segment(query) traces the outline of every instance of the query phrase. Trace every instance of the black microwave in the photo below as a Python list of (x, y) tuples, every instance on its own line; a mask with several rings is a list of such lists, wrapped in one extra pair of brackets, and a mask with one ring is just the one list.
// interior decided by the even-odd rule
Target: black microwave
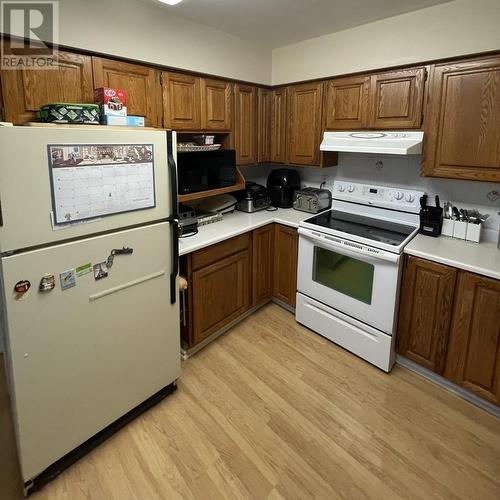
[(177, 156), (178, 172), (178, 190), (179, 194), (186, 194), (214, 189), (222, 188), (236, 184), (236, 157), (235, 150), (217, 150), (219, 151), (195, 152), (178, 152)]

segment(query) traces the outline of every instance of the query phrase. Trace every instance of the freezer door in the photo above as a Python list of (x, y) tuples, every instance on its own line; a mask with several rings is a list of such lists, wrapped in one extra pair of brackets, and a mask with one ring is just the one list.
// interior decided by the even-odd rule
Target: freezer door
[[(180, 339), (178, 301), (171, 305), (169, 282), (171, 262), (171, 232), (168, 223), (161, 223), (3, 258), (1, 263), (4, 286), (7, 330), (6, 347), (22, 474), (25, 481), (34, 477), (55, 461), (164, 387), (176, 380), (180, 373)], [(62, 290), (59, 274), (90, 262), (94, 264), (105, 261), (112, 249), (133, 248), (133, 253), (115, 255), (106, 277), (96, 281), (93, 272), (76, 278), (76, 285)], [(50, 291), (38, 292), (40, 279), (47, 273), (55, 275), (57, 285)], [(30, 281), (31, 287), (22, 297), (13, 290), (20, 280)]]
[[(171, 185), (169, 179), (167, 132), (160, 130), (109, 130), (105, 128), (88, 126), (87, 128), (37, 127), (0, 127), (0, 253), (29, 248), (39, 245), (97, 234), (113, 229), (130, 227), (144, 223), (162, 220), (172, 215)], [(49, 169), (49, 145), (97, 145), (153, 145), (154, 189), (155, 206), (138, 210), (124, 212), (95, 219), (90, 223), (60, 226), (58, 230), (53, 229), (51, 215), (53, 211), (50, 171), (57, 172), (56, 190), (60, 205), (74, 206), (79, 214), (97, 213), (101, 210), (109, 210), (117, 204), (121, 208), (143, 206), (135, 195), (137, 187), (132, 177), (127, 178), (126, 189), (123, 177), (118, 171), (138, 158), (128, 156), (126, 150), (111, 151), (111, 159), (115, 164), (103, 171), (102, 163), (109, 162), (106, 148), (98, 152), (89, 148), (76, 149), (69, 159), (61, 155), (69, 150), (62, 148), (54, 148), (50, 156), (55, 164), (69, 166), (75, 164), (73, 170)], [(142, 175), (139, 186), (143, 186), (144, 171), (140, 170)], [(60, 217), (66, 213), (66, 209), (59, 208)], [(135, 171), (132, 167), (127, 173), (134, 175)], [(72, 210), (68, 210), (68, 217), (72, 216)], [(149, 199), (154, 198), (149, 190)]]

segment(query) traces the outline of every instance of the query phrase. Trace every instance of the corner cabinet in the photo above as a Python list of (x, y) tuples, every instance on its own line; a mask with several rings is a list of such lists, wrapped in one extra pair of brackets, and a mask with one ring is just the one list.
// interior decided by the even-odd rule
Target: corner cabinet
[(445, 373), (445, 377), (466, 389), (495, 404), (500, 406), (500, 281), (461, 271), (458, 278), (455, 300), (456, 304), (450, 335)]
[(271, 134), (271, 124), (273, 100), (273, 91), (268, 89), (259, 88), (257, 98), (257, 115), (258, 127), (257, 136), (258, 140), (257, 149), (257, 161), (260, 163), (270, 162), (271, 160), (272, 139)]
[(319, 148), (321, 140), (322, 126), (322, 116), (323, 82), (315, 82), (299, 85), (295, 85), (288, 87), (288, 95), (287, 116), (288, 126), (287, 143), (288, 155), (287, 162), (291, 164), (317, 166), (320, 162), (320, 153)]
[(287, 123), (286, 117), (287, 109), (287, 89), (285, 88), (273, 89), (272, 100), (270, 133), (271, 135), (271, 155), (270, 160), (274, 163), (286, 163), (287, 157), (286, 141), (287, 129), (286, 125)]
[(36, 113), (41, 106), (54, 102), (65, 102), (72, 103), (93, 102), (93, 85), (92, 58), (89, 56), (60, 51), (57, 54), (57, 70), (15, 70), (3, 71), (1, 79), (5, 112), (5, 120), (20, 125), (36, 120)]
[(285, 304), (295, 307), (296, 301), (297, 279), (298, 245), (298, 234), (296, 229), (279, 224), (275, 224), (274, 247), (274, 267), (273, 290), (273, 296)]
[(255, 306), (267, 302), (271, 299), (273, 294), (274, 269), (274, 224), (269, 224), (253, 231), (252, 251), (253, 253), (252, 276), (252, 305)]
[(424, 163), (423, 173), (428, 176), (496, 182), (500, 180), (500, 56), (496, 56), (460, 62), (432, 65), (430, 75), (428, 104), (426, 110)]
[(236, 165), (252, 165), (257, 163), (257, 88), (252, 86), (236, 84), (234, 91), (234, 109), (235, 113), (234, 128), (234, 143), (236, 151)]
[(407, 257), (403, 275), (400, 309), (397, 336), (397, 350), (399, 354), (440, 375), (478, 396), (496, 405), (500, 405), (500, 281), (415, 257)]
[(92, 59), (94, 74), (94, 88), (105, 87), (124, 89), (126, 93), (127, 101), (127, 113), (130, 115), (137, 115), (144, 116), (146, 126), (151, 127), (160, 127), (162, 123), (162, 106), (160, 76), (160, 72), (155, 69), (142, 65), (128, 63), (109, 59), (95, 57)]

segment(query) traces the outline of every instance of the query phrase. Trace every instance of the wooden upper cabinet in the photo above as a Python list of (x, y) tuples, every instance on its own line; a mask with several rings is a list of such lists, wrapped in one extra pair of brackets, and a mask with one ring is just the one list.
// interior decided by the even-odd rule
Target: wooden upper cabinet
[(232, 92), (233, 84), (225, 81), (208, 79), (201, 79), (201, 100), (202, 110), (201, 114), (202, 120), (202, 129), (209, 131), (230, 131), (232, 123)]
[(45, 104), (56, 102), (81, 103), (93, 103), (92, 57), (59, 51), (57, 56), (58, 61), (56, 70), (11, 70), (2, 72), (2, 82), (5, 111), (5, 120), (18, 124), (22, 124), (36, 120), (36, 111)]
[(454, 63), (435, 65), (431, 67), (429, 86), (429, 94), (425, 124), (424, 175), (441, 177), (500, 182), (500, 56)]
[(288, 87), (288, 104), (287, 108), (288, 122), (288, 134), (287, 139), (288, 159), (288, 163), (302, 165), (319, 165), (320, 160), (319, 147), (321, 141), (322, 123), (322, 108), (323, 86), (323, 82), (315, 82), (299, 85), (295, 85)]
[(434, 372), (442, 374), (445, 364), (456, 277), (456, 270), (450, 267), (414, 257), (407, 257), (403, 276), (397, 337), (398, 353)]
[(286, 125), (287, 101), (287, 88), (281, 88), (279, 89), (274, 89), (272, 95), (271, 120), (270, 130), (271, 140), (271, 150), (270, 161), (274, 163), (286, 163), (287, 159), (286, 141), (287, 129)]
[(326, 108), (326, 128), (334, 130), (350, 130), (363, 129), (367, 127), (368, 109), (369, 77), (364, 76), (341, 78), (332, 80), (327, 83)]
[(155, 69), (142, 65), (134, 64), (102, 58), (93, 58), (94, 80), (94, 85), (96, 88), (103, 87), (120, 88), (126, 90), (127, 104), (127, 113), (130, 115), (137, 115), (144, 116), (146, 126), (153, 127), (160, 127), (162, 123), (161, 88), (159, 74)]
[(370, 75), (370, 82), (369, 127), (375, 129), (401, 129), (420, 128), (422, 121), (422, 116), (425, 75), (425, 68), (420, 68), (400, 70)]
[(271, 162), (271, 145), (272, 141), (271, 134), (271, 121), (273, 98), (273, 90), (258, 88), (258, 144), (257, 159), (259, 163), (267, 162)]
[(256, 87), (237, 84), (234, 90), (235, 100), (234, 137), (234, 141), (236, 152), (236, 161), (237, 165), (244, 165), (255, 164), (257, 161), (257, 154), (256, 150), (257, 142), (257, 91)]
[(193, 76), (168, 72), (162, 72), (163, 90), (164, 125), (168, 128), (175, 130), (189, 130), (196, 131), (201, 129), (201, 87), (200, 78)]
[(297, 281), (298, 245), (298, 232), (293, 228), (279, 224), (275, 224), (274, 247), (273, 293), (274, 297), (295, 308), (296, 301)]
[(465, 272), (460, 272), (457, 282), (456, 305), (450, 335), (445, 375), (449, 379), (481, 397), (497, 405), (500, 405), (500, 281)]

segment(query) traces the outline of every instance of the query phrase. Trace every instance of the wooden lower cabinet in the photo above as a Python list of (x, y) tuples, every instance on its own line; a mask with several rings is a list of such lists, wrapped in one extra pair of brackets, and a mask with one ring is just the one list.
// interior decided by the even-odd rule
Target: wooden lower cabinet
[(500, 281), (414, 257), (407, 257), (403, 278), (397, 339), (397, 349), (399, 354), (444, 377), (467, 390), (496, 405), (500, 405)]
[(298, 234), (295, 229), (284, 225), (275, 224), (274, 257), (273, 296), (290, 306), (295, 307), (296, 299), (296, 295), (298, 248)]
[(451, 327), (445, 371), (445, 377), (481, 397), (495, 404), (500, 406), (500, 281), (465, 272), (460, 272), (458, 278), (455, 299), (455, 308)]
[(188, 290), (181, 298), (181, 332), (183, 349), (190, 350), (241, 316), (251, 308), (264, 304), (274, 297), (287, 304), (295, 307), (298, 237), (296, 229), (276, 224), (269, 224), (255, 230), (194, 252), (181, 258), (181, 274), (188, 280)]
[(442, 374), (444, 367), (453, 303), (456, 275), (456, 270), (448, 266), (413, 257), (407, 257), (401, 291), (401, 298), (397, 337), (398, 353), (434, 372)]
[(273, 279), (274, 275), (273, 271), (274, 257), (274, 225), (270, 224), (253, 231), (253, 240), (252, 244), (253, 250), (252, 277), (252, 305), (255, 306), (266, 302), (271, 299), (273, 292)]

